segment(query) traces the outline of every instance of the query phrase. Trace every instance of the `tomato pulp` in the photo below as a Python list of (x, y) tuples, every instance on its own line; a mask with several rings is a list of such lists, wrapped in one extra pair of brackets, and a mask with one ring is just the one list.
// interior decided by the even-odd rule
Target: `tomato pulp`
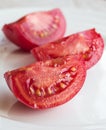
[(45, 61), (40, 61), (30, 65), (14, 70), (6, 72), (4, 75), (5, 79), (6, 80), (9, 87), (18, 100), (28, 106), (35, 109), (37, 108), (40, 109), (54, 107), (63, 104), (73, 98), (79, 91), (82, 87), (85, 80), (86, 75), (86, 71), (82, 60), (80, 63), (77, 59), (77, 56), (65, 56), (67, 57), (58, 58)]

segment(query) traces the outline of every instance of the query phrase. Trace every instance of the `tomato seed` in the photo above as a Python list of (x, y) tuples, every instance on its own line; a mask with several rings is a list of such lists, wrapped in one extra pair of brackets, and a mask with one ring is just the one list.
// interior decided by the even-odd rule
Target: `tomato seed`
[(37, 89), (35, 93), (36, 93), (37, 96), (42, 96), (42, 94), (40, 90), (41, 89)]
[(67, 85), (61, 82), (60, 85), (60, 86), (62, 89), (66, 88)]
[(56, 24), (52, 24), (52, 28), (56, 30), (58, 27)]
[(74, 72), (77, 70), (76, 67), (71, 67), (71, 71)]
[(81, 56), (85, 59), (88, 59), (88, 55), (89, 54), (85, 53)]
[(54, 18), (54, 22), (57, 24), (58, 24), (60, 20), (59, 21), (59, 16), (57, 14)]
[(36, 94), (35, 93), (35, 91), (33, 87), (32, 86), (29, 88), (32, 95)]
[(53, 87), (48, 87), (47, 90), (48, 94), (51, 95), (55, 93), (53, 92), (55, 92)]
[(44, 36), (46, 35), (42, 32), (38, 35), (42, 38), (46, 37)]
[(59, 91), (60, 91), (60, 87), (59, 84), (55, 86), (54, 85), (54, 89), (55, 93)]
[(42, 87), (40, 90), (43, 97), (46, 95), (45, 89)]

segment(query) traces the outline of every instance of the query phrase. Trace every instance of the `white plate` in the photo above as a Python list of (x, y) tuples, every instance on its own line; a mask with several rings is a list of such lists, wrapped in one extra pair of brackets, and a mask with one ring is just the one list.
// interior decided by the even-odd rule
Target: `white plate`
[[(71, 129), (76, 130), (91, 129), (96, 130), (100, 129), (101, 130), (106, 129), (106, 66), (105, 68), (106, 62), (106, 48), (104, 51), (103, 55), (101, 59), (92, 69), (88, 70), (87, 78), (83, 87), (81, 90), (72, 100), (65, 104), (55, 108), (46, 110), (33, 110), (25, 106), (18, 102), (17, 101), (8, 88), (3, 77), (4, 72), (33, 62), (34, 58), (28, 53), (23, 52), (19, 50), (19, 48), (12, 44), (6, 39), (1, 30), (0, 31), (0, 130), (6, 130), (7, 128), (13, 130), (18, 130), (18, 128), (28, 130), (41, 128), (46, 129), (46, 130), (50, 128), (57, 129), (61, 128), (62, 129)], [(80, 31), (94, 27), (103, 35), (103, 36), (105, 40), (106, 30), (105, 26), (106, 22), (106, 17), (105, 12), (99, 12), (87, 10), (88, 11), (75, 8), (67, 8), (63, 7), (61, 8), (66, 18), (67, 22), (67, 29), (66, 34), (74, 33), (75, 32)], [(0, 30), (4, 24), (7, 23), (11, 22), (29, 12), (41, 10), (46, 10), (51, 8), (21, 8), (19, 9), (10, 9), (0, 10)]]

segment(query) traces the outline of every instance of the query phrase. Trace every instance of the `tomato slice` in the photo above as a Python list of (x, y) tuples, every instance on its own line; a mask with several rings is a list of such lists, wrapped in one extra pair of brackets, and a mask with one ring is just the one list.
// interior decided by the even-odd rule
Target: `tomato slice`
[(90, 29), (85, 31), (84, 31), (73, 34), (69, 36), (63, 38), (54, 42), (49, 43), (36, 48), (32, 49), (32, 53), (38, 61), (39, 60), (45, 60), (58, 57), (69, 55), (73, 55), (76, 54), (81, 55), (81, 58), (85, 61), (85, 65), (87, 69), (88, 69), (98, 62), (102, 55), (104, 47), (104, 43), (102, 38), (100, 34), (95, 31), (95, 29)]
[(11, 71), (6, 72), (4, 75), (5, 79), (6, 79), (7, 83), (11, 90), (19, 101), (32, 108), (36, 109), (36, 108), (40, 109), (54, 107), (62, 104), (68, 101), (74, 97), (79, 91), (82, 87), (85, 80), (86, 75), (86, 71), (84, 65), (82, 61), (80, 63), (77, 59), (77, 56), (65, 56), (67, 57), (53, 59), (51, 60), (44, 61), (40, 61), (30, 65)]
[(51, 42), (60, 38), (63, 37), (64, 33), (65, 33), (66, 25), (65, 16), (64, 18), (63, 14), (60, 9), (57, 8), (52, 10), (46, 11), (36, 12), (28, 14), (16, 21), (12, 23), (6, 24), (3, 27), (3, 31), (7, 38), (15, 44), (22, 48), (23, 49), (27, 51), (28, 51), (35, 47), (46, 43)]

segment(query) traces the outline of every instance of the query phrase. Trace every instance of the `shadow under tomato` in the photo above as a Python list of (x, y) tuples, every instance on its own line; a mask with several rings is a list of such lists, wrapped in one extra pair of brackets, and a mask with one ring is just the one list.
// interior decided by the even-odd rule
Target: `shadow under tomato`
[[(46, 109), (41, 110), (37, 109), (32, 109), (28, 107), (17, 101), (10, 109), (8, 112), (8, 116), (10, 119), (22, 122), (31, 124), (35, 125), (46, 126), (54, 126), (58, 123), (60, 123), (62, 125), (65, 119), (65, 116), (69, 116), (70, 118), (70, 116), (66, 114), (67, 109), (70, 113), (70, 109), (73, 109), (71, 108), (70, 107), (70, 102), (65, 104), (66, 105), (60, 105), (62, 106)], [(64, 118), (64, 120), (62, 120), (60, 119), (63, 119), (63, 116)]]
[[(7, 113), (8, 111), (11, 107), (16, 101), (16, 100), (13, 95), (9, 92), (9, 89), (7, 89), (7, 91), (6, 89), (4, 93), (4, 91), (0, 92), (0, 116), (2, 116), (7, 117)], [(2, 87), (6, 88), (4, 87), (6, 86), (1, 86), (1, 91), (3, 88)]]
[(53, 108), (51, 109), (46, 109), (42, 110), (34, 109), (28, 107), (21, 103), (17, 101), (11, 108), (8, 113), (8, 117), (14, 120), (20, 121), (22, 122), (26, 122), (34, 124), (40, 124), (44, 125), (47, 124), (48, 121), (53, 118), (54, 109)]

